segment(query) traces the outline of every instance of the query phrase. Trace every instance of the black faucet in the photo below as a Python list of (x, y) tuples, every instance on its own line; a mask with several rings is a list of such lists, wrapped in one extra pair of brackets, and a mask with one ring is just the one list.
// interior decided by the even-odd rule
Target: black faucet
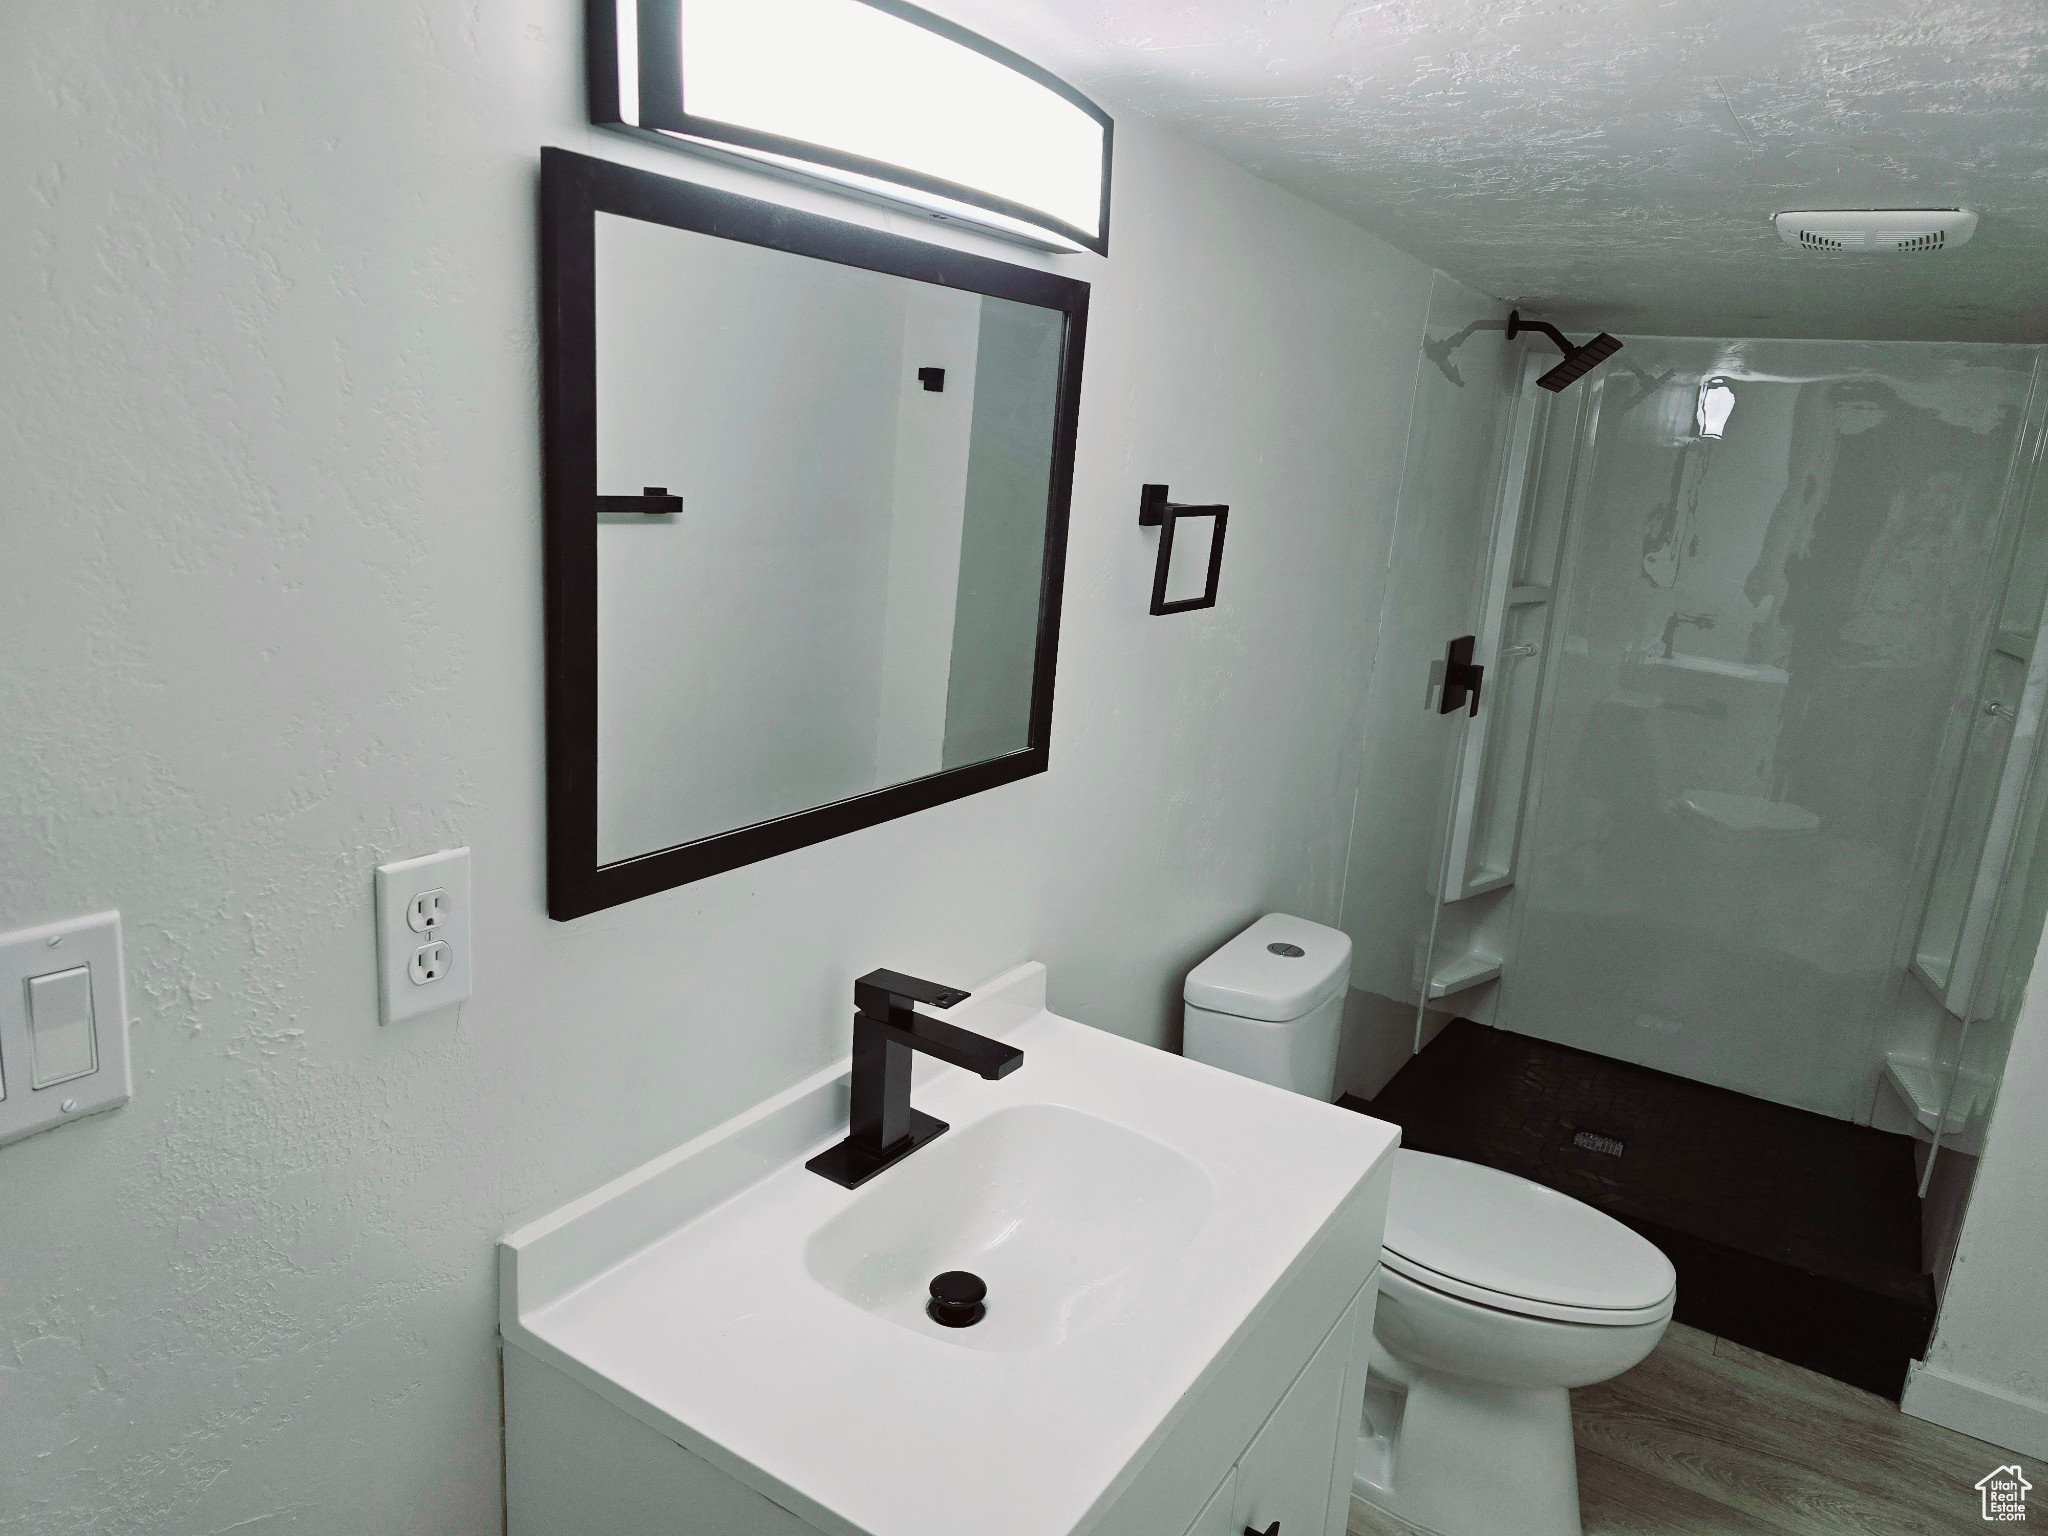
[(946, 1123), (910, 1107), (912, 1054), (919, 1051), (992, 1080), (1008, 1075), (1023, 1063), (1023, 1053), (1014, 1047), (915, 1012), (914, 1003), (950, 1008), (972, 994), (892, 971), (875, 970), (856, 981), (849, 1134), (842, 1142), (806, 1162), (809, 1169), (850, 1189), (858, 1186), (949, 1129)]

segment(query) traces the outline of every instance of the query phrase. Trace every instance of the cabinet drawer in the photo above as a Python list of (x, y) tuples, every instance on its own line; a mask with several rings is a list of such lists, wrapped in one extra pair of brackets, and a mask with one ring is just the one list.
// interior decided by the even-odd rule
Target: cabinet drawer
[(1343, 1401), (1346, 1376), (1351, 1363), (1356, 1307), (1329, 1334), (1253, 1440), (1236, 1468), (1234, 1510), (1229, 1526), (1230, 1536), (1246, 1531), (1266, 1533), (1277, 1523), (1279, 1536), (1329, 1536), (1334, 1465), (1346, 1423), (1356, 1426), (1356, 1409), (1346, 1418)]

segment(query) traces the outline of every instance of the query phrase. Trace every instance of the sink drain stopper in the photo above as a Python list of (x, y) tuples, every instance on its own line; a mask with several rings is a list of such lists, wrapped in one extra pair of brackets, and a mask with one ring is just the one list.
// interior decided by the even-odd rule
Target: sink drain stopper
[(947, 1271), (930, 1280), (927, 1314), (934, 1321), (949, 1328), (965, 1328), (979, 1322), (985, 1315), (986, 1285), (980, 1277), (968, 1271)]

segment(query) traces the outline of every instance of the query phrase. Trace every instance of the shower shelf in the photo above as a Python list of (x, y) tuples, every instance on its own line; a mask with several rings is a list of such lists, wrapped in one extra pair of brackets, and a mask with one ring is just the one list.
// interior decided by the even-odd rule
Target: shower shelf
[(1952, 964), (1949, 960), (1922, 953), (1913, 955), (1908, 967), (1909, 973), (1926, 987), (1936, 1002), (1946, 1007)]
[[(1941, 1122), (1945, 1090), (1940, 1071), (1926, 1061), (1896, 1052), (1887, 1052), (1885, 1059), (1886, 1078), (1923, 1129), (1933, 1133)], [(1979, 1074), (1960, 1073), (1943, 1134), (1952, 1136), (1964, 1131), (1988, 1085)]]
[(1510, 887), (1515, 883), (1512, 870), (1480, 869), (1459, 889), (1456, 899), (1465, 899)]
[(1500, 958), (1477, 952), (1449, 957), (1438, 965), (1430, 977), (1427, 992), (1428, 999), (1435, 1000), (1474, 988), (1497, 979), (1502, 973), (1504, 963)]

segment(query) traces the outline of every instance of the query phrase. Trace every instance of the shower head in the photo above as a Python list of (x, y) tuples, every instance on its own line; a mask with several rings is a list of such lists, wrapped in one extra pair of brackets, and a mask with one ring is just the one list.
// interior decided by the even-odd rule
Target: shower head
[(1562, 391), (1607, 358), (1621, 349), (1622, 343), (1611, 335), (1603, 332), (1581, 347), (1571, 350), (1561, 362), (1538, 379), (1538, 386), (1553, 392)]
[(1561, 361), (1537, 380), (1539, 387), (1552, 392), (1562, 391), (1622, 348), (1622, 342), (1604, 331), (1582, 346), (1576, 346), (1556, 327), (1546, 322), (1523, 320), (1517, 310), (1510, 313), (1506, 335), (1511, 341), (1522, 331), (1537, 331), (1549, 337), (1566, 354)]

